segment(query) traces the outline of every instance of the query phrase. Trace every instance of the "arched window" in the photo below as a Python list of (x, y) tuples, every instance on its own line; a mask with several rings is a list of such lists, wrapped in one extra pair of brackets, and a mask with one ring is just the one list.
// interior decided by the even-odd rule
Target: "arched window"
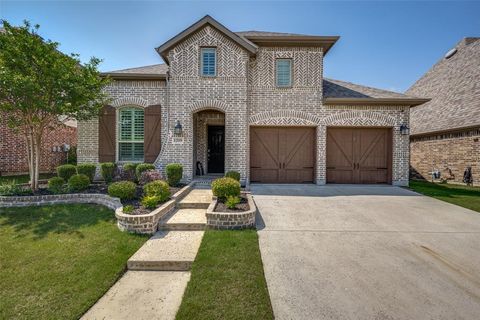
[(119, 110), (118, 133), (118, 161), (144, 162), (144, 109), (133, 107), (126, 107)]

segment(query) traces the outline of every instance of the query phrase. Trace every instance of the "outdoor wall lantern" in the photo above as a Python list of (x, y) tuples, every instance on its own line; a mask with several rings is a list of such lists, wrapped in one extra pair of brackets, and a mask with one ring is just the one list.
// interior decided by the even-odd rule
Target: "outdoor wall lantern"
[(400, 131), (401, 135), (409, 135), (409, 128), (406, 124), (402, 124), (400, 127)]
[(181, 124), (179, 120), (178, 119), (174, 128), (174, 135), (178, 137), (178, 136), (182, 136), (183, 133), (183, 129)]

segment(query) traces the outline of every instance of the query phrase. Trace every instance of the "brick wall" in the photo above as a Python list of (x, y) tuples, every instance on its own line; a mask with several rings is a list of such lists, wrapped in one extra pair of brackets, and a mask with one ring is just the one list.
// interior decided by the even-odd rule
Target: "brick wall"
[[(16, 132), (8, 127), (3, 116), (0, 115), (0, 175), (27, 173), (28, 169), (26, 145), (24, 138), (21, 132)], [(68, 144), (72, 146), (77, 145), (77, 129), (61, 124), (53, 130), (46, 132), (43, 138), (40, 163), (40, 172), (53, 172), (57, 166), (66, 162), (66, 152), (54, 152), (51, 148)]]
[(480, 185), (480, 128), (470, 130), (466, 130), (458, 132), (435, 135), (429, 135), (414, 137), (411, 138), (410, 146), (411, 150), (411, 167), (425, 179), (431, 180), (431, 172), (435, 169), (439, 170), (444, 177), (448, 175), (450, 169), (455, 177), (453, 181), (462, 183), (464, 170), (468, 166), (472, 167), (473, 178), (476, 185)]

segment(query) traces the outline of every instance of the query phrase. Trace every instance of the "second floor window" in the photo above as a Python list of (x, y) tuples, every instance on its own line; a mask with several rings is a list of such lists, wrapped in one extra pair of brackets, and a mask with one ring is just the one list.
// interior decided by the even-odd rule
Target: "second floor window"
[(119, 121), (118, 132), (119, 134), (118, 145), (119, 154), (118, 161), (126, 161), (143, 162), (144, 158), (144, 109), (129, 107), (128, 108), (124, 108), (119, 111)]
[(204, 76), (216, 76), (216, 48), (201, 48), (201, 75)]
[(290, 59), (277, 59), (276, 62), (276, 86), (279, 87), (288, 87), (292, 86), (292, 60)]

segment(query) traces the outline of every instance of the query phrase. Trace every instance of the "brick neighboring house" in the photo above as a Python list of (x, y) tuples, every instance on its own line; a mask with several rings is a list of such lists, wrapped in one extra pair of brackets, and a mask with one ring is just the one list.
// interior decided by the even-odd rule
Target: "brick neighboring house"
[[(26, 144), (23, 135), (15, 132), (7, 126), (5, 118), (0, 112), (0, 175), (11, 175), (28, 173), (27, 152)], [(65, 144), (72, 146), (76, 146), (77, 142), (77, 125), (75, 121), (67, 121), (67, 122), (57, 125), (56, 129), (47, 131), (43, 137), (41, 158), (40, 167), (40, 172), (53, 172), (58, 165), (65, 163), (66, 159), (66, 152), (60, 151), (62, 146)], [(54, 152), (54, 147), (58, 149)]]
[(397, 185), (407, 185), (409, 176), (409, 134), (400, 130), (409, 126), (409, 109), (428, 100), (322, 77), (324, 57), (339, 38), (335, 36), (318, 36), (256, 31), (232, 32), (208, 15), (157, 48), (165, 63), (104, 73), (116, 80), (106, 88), (112, 99), (99, 118), (78, 124), (78, 162), (153, 162), (162, 171), (168, 163), (176, 162), (184, 165), (184, 181), (195, 179), (200, 163), (206, 174), (220, 174), (230, 169), (240, 172), (242, 182), (289, 183), (387, 183)]
[(411, 109), (411, 165), (413, 174), (431, 180), (431, 171), (440, 170), (442, 176), (450, 178), (456, 182), (462, 182), (464, 171), (468, 165), (472, 167), (474, 184), (479, 184), (480, 180), (480, 38), (469, 37), (462, 40), (440, 60), (406, 92), (407, 94), (418, 95), (431, 98), (429, 102)]

